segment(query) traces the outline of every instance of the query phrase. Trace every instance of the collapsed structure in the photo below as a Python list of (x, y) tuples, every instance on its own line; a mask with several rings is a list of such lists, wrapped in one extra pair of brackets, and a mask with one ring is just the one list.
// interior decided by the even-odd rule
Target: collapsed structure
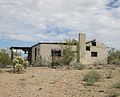
[[(95, 41), (97, 40), (91, 40), (93, 41), (86, 42), (86, 35), (83, 33), (79, 33), (79, 36), (78, 41), (73, 44), (72, 49), (77, 56), (75, 60), (75, 62), (78, 62), (82, 64), (96, 64), (94, 63), (101, 64), (107, 64), (108, 60), (108, 48), (102, 43)], [(66, 43), (50, 43), (46, 42), (48, 43), (43, 42), (45, 43), (40, 43), (36, 44), (31, 47), (13, 47), (9, 48), (11, 49), (11, 54), (12, 52), (11, 56), (12, 58), (14, 57), (13, 53), (13, 49), (21, 49), (26, 52), (28, 52), (28, 60), (32, 62), (32, 63), (36, 63), (37, 61), (41, 59), (41, 60), (45, 60), (46, 64), (48, 62), (52, 62), (53, 60), (53, 56), (58, 58), (63, 56), (63, 52), (61, 47), (60, 44), (63, 45), (69, 45)]]

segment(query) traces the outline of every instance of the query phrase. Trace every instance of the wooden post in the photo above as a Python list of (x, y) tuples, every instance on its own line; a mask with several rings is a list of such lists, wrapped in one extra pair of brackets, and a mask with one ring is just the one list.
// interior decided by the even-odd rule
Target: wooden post
[(13, 59), (13, 49), (11, 49), (11, 62)]

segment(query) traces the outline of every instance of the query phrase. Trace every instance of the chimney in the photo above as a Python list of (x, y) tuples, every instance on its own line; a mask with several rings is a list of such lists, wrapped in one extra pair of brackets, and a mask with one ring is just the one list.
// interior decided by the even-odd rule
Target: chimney
[(78, 43), (77, 47), (78, 51), (78, 56), (77, 60), (80, 64), (84, 64), (86, 55), (86, 35), (83, 33), (79, 33)]

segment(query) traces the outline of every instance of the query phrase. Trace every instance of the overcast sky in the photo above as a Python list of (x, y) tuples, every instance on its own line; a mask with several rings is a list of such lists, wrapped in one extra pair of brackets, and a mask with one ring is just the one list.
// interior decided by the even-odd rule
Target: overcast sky
[(78, 35), (79, 32), (83, 32), (87, 34), (87, 38), (88, 40), (95, 39), (104, 43), (110, 47), (114, 47), (120, 49), (120, 0), (0, 0), (0, 48), (4, 48), (12, 46), (31, 46), (35, 43), (42, 41), (61, 41), (65, 38), (72, 38), (77, 39)]

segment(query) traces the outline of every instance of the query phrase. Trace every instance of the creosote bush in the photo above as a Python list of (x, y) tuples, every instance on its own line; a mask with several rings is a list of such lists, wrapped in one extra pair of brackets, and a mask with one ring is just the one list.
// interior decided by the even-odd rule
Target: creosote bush
[(87, 82), (86, 83), (86, 85), (90, 86), (94, 85), (95, 82), (100, 81), (98, 80), (102, 77), (101, 76), (97, 71), (92, 71), (88, 72), (88, 74), (84, 76), (83, 81)]
[(11, 64), (11, 60), (9, 51), (6, 49), (0, 49), (0, 67), (6, 67), (6, 65), (10, 65)]
[(108, 61), (110, 64), (120, 65), (120, 50), (116, 50), (115, 48), (110, 48), (109, 52)]
[(82, 70), (85, 68), (85, 65), (78, 63), (75, 64), (75, 69)]
[(114, 83), (113, 87), (116, 88), (120, 89), (120, 82), (115, 84)]

